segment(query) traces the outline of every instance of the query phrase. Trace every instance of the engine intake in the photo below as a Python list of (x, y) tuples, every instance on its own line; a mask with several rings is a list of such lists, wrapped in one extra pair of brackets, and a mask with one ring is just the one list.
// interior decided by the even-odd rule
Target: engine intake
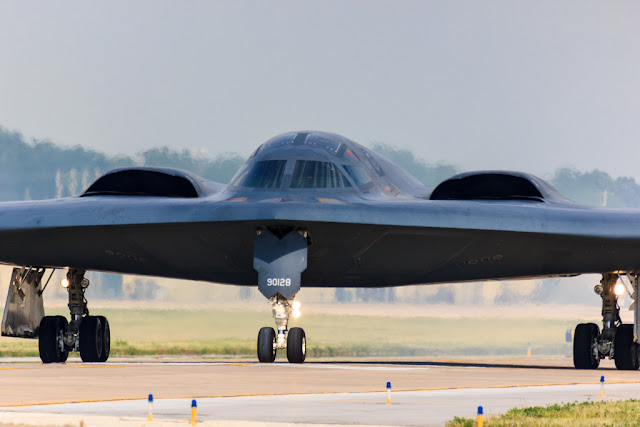
[(103, 195), (177, 197), (194, 198), (200, 196), (201, 191), (195, 179), (186, 172), (171, 169), (155, 168), (127, 168), (112, 171), (102, 176), (89, 187), (80, 197)]
[(446, 180), (437, 186), (430, 195), (430, 200), (528, 200), (540, 202), (550, 201), (563, 202), (569, 202), (555, 188), (545, 181), (532, 175), (517, 172), (501, 171), (480, 171), (460, 174)]

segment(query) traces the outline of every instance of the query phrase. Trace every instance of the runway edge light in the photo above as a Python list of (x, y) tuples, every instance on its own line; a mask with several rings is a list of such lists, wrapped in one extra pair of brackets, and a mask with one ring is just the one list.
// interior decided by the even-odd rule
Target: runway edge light
[(605, 384), (604, 376), (601, 376), (600, 383), (600, 397), (604, 397), (604, 382)]
[(483, 408), (482, 406), (478, 406), (477, 415), (478, 418), (477, 423), (478, 427), (483, 427)]
[(148, 419), (149, 421), (153, 421), (152, 416), (153, 398), (153, 395), (149, 393), (148, 398)]
[(195, 399), (193, 399), (191, 405), (191, 422), (192, 426), (195, 426), (196, 424), (196, 418), (197, 404)]
[(391, 383), (389, 382), (387, 382), (387, 387), (386, 385), (387, 391), (387, 404), (391, 404)]

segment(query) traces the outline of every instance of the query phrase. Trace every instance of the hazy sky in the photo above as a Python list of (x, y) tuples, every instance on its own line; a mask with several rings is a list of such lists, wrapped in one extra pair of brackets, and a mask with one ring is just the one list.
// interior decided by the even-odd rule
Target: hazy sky
[(373, 1), (139, 1), (75, 2), (0, 1), (0, 126), (21, 131), (26, 137), (47, 138), (65, 145), (80, 144), (111, 153), (134, 153), (153, 146), (205, 149), (210, 154), (233, 150), (246, 155), (267, 138), (288, 130), (315, 129), (337, 132), (366, 145), (382, 142), (413, 150), (428, 161), (452, 162), (465, 169), (517, 169), (545, 175), (560, 166), (605, 170), (613, 174), (640, 177), (640, 2), (634, 1)]

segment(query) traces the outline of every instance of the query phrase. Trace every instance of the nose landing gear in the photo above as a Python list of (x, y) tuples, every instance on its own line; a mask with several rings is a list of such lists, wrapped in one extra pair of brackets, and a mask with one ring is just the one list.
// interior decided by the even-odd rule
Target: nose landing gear
[(277, 350), (287, 349), (287, 358), (290, 363), (303, 363), (306, 357), (306, 336), (304, 330), (300, 328), (293, 328), (288, 331), (288, 322), (293, 310), (293, 299), (300, 289), (301, 281), (301, 273), (307, 268), (307, 255), (308, 237), (306, 232), (290, 229), (258, 230), (254, 245), (254, 267), (258, 273), (258, 287), (260, 291), (270, 302), (277, 329), (267, 327), (261, 328), (258, 335), (257, 350), (259, 362), (270, 363), (275, 360)]
[(306, 357), (306, 336), (304, 330), (298, 327), (288, 330), (288, 322), (292, 309), (292, 299), (288, 300), (279, 294), (270, 299), (272, 307), (272, 313), (276, 322), (277, 332), (272, 328), (268, 327), (261, 328), (258, 337), (258, 358), (261, 363), (270, 363), (274, 361), (278, 349), (286, 349), (287, 353), (287, 358), (290, 363), (303, 363)]

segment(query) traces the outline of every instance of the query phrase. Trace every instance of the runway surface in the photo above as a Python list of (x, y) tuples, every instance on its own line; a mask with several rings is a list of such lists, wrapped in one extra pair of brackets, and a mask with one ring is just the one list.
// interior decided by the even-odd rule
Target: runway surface
[[(599, 382), (601, 374), (605, 376), (605, 399), (640, 398), (640, 372), (617, 371), (608, 360), (597, 371), (576, 371), (568, 358), (548, 359), (524, 358), (497, 360), (471, 360), (317, 361), (300, 365), (281, 363), (271, 364), (172, 360), (125, 360), (102, 364), (84, 364), (73, 361), (63, 365), (45, 365), (35, 362), (0, 363), (0, 421), (42, 426), (39, 420), (62, 424), (83, 419), (86, 425), (108, 425), (117, 422), (139, 426), (147, 417), (147, 395), (153, 392), (155, 419), (166, 423), (185, 422), (190, 415), (190, 400), (197, 399), (199, 421), (224, 421), (322, 424), (399, 425), (442, 425), (455, 416), (474, 416), (478, 405), (483, 405), (486, 414), (503, 412), (513, 407), (599, 399)], [(392, 403), (387, 405), (386, 381), (392, 383)], [(55, 418), (44, 414), (59, 414)]]

